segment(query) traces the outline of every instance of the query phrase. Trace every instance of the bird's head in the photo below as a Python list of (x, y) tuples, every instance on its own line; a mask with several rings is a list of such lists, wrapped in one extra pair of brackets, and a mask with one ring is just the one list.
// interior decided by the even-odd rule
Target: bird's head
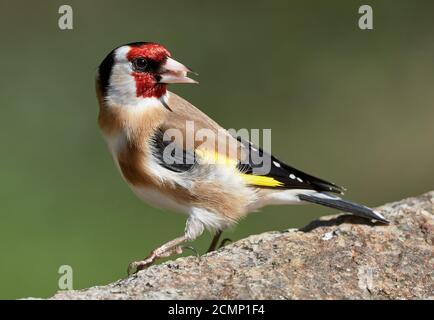
[(139, 42), (125, 45), (119, 47), (110, 52), (100, 65), (98, 69), (97, 79), (100, 92), (107, 102), (118, 105), (134, 105), (140, 103), (145, 99), (160, 99), (166, 92), (167, 84), (174, 83), (197, 83), (196, 81), (187, 77), (187, 73), (192, 71), (189, 68), (171, 58), (171, 53), (164, 47), (156, 43), (146, 42)]

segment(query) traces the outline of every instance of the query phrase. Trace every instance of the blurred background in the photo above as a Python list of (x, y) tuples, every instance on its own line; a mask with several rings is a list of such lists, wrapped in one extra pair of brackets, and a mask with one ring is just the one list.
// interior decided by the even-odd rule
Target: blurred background
[[(110, 50), (122, 44), (134, 41), (155, 41), (166, 45), (177, 60), (190, 66), (199, 73), (200, 86), (172, 86), (171, 90), (181, 95), (227, 128), (272, 128), (272, 153), (297, 168), (346, 186), (348, 198), (372, 206), (423, 193), (434, 188), (434, 2), (430, 1), (290, 1), (160, 1), (44, 1), (0, 0), (0, 139), (1, 145), (0, 168), (0, 298), (48, 297), (58, 290), (58, 266), (69, 265), (73, 268), (74, 289), (105, 284), (126, 276), (127, 262), (142, 258), (158, 245), (179, 235), (184, 230), (185, 216), (149, 207), (133, 195), (116, 170), (96, 124), (98, 107), (94, 94), (94, 78), (96, 67)], [(257, 233), (303, 226), (312, 219), (334, 211), (313, 206), (270, 207), (250, 216), (224, 235), (235, 240)], [(358, 28), (358, 8), (363, 4), (371, 4), (374, 12), (374, 31), (363, 31)], [(58, 27), (58, 7), (63, 4), (70, 4), (74, 11), (73, 30), (61, 31)], [(211, 237), (205, 234), (192, 244), (199, 252), (205, 252)]]

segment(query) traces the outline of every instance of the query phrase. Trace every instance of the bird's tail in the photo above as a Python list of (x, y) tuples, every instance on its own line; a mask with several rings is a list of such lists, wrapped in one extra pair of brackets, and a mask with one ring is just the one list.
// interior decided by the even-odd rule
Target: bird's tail
[(323, 193), (319, 193), (307, 194), (299, 194), (298, 196), (300, 200), (321, 205), (351, 213), (355, 215), (363, 218), (376, 220), (386, 224), (390, 222), (384, 218), (381, 214), (368, 207), (361, 205), (333, 196)]

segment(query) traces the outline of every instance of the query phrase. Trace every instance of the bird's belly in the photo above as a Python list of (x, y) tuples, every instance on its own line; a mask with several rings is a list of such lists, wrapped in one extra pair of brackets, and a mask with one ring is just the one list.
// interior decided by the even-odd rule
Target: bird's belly
[(168, 209), (184, 213), (190, 213), (190, 208), (184, 205), (177, 202), (173, 199), (159, 191), (153, 188), (147, 187), (138, 186), (134, 186), (129, 184), (132, 190), (140, 199), (149, 204), (155, 207), (164, 209)]

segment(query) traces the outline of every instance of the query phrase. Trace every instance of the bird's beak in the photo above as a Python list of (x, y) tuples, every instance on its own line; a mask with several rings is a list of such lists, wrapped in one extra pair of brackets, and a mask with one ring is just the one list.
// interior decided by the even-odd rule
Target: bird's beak
[(178, 62), (172, 58), (168, 57), (165, 63), (161, 67), (159, 75), (160, 77), (159, 83), (198, 83), (198, 82), (188, 77), (187, 78), (187, 73), (192, 71), (191, 69)]

